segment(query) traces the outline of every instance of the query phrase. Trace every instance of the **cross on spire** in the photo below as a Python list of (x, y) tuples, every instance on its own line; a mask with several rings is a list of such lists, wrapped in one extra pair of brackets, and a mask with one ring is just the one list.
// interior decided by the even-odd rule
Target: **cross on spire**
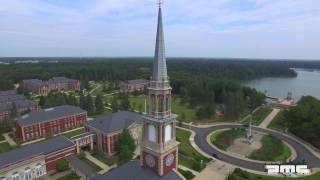
[(163, 4), (162, 0), (159, 0), (157, 4), (158, 4), (158, 5), (160, 9), (162, 4)]

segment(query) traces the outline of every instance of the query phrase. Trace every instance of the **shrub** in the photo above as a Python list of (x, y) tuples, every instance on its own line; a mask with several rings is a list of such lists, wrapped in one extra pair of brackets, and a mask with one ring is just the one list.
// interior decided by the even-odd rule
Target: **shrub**
[(68, 170), (69, 168), (69, 162), (67, 160), (63, 159), (61, 161), (60, 159), (57, 163), (57, 170), (58, 172), (62, 172)]
[(195, 176), (193, 173), (187, 170), (186, 171), (181, 169), (178, 169), (179, 172), (188, 180), (192, 180)]

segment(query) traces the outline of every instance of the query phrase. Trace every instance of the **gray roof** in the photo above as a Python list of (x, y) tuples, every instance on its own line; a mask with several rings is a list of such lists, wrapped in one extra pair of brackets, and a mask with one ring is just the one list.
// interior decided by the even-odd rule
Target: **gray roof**
[(138, 79), (136, 80), (129, 80), (127, 81), (129, 85), (130, 84), (140, 84), (147, 83), (150, 81), (143, 79)]
[(35, 101), (24, 99), (26, 100), (20, 100), (12, 102), (4, 103), (0, 103), (0, 112), (5, 111), (11, 111), (11, 110), (13, 107), (13, 103), (15, 104), (18, 111), (20, 110), (18, 109), (26, 109), (36, 106), (38, 103)]
[(166, 61), (165, 52), (165, 47), (164, 36), (162, 18), (162, 11), (160, 6), (159, 8), (158, 21), (157, 30), (157, 34), (155, 51), (155, 55), (153, 65), (153, 73), (152, 80), (155, 81), (164, 81), (168, 80), (167, 71)]
[(140, 114), (132, 112), (125, 111), (121, 111), (119, 112), (114, 113), (111, 115), (99, 117), (91, 121), (88, 121), (84, 123), (87, 124), (87, 125), (95, 128), (105, 133), (110, 133), (119, 130), (127, 128), (135, 122), (140, 124), (143, 123), (143, 118)]
[(32, 112), (23, 116), (17, 118), (17, 122), (20, 126), (24, 126), (41, 122), (44, 122), (50, 120), (55, 119), (66, 116), (71, 115), (73, 115), (81, 113), (85, 113), (86, 111), (78, 107), (68, 105), (64, 105), (62, 106), (55, 107), (53, 108), (45, 109), (38, 111)]
[(43, 85), (44, 85), (44, 82), (42, 80), (36, 79), (26, 79), (28, 80), (23, 80), (24, 83), (29, 84), (40, 85), (38, 86)]
[(76, 80), (64, 77), (54, 77), (48, 80), (49, 83), (72, 83), (78, 81)]
[(0, 96), (2, 96), (15, 95), (16, 93), (16, 91), (14, 90), (10, 90), (6, 91), (0, 91)]
[(144, 168), (140, 166), (140, 161), (136, 160), (127, 163), (117, 168), (110, 171), (103, 175), (93, 178), (93, 180), (181, 180), (180, 176), (177, 175), (174, 171), (170, 171), (169, 173), (162, 177), (158, 176), (155, 172), (150, 170), (151, 169)]
[(23, 161), (30, 158), (34, 157), (38, 155), (45, 155), (74, 145), (70, 140), (63, 136), (56, 136), (52, 138), (51, 139), (31, 144), (23, 146), (13, 150), (0, 154), (0, 168), (16, 163), (20, 161)]

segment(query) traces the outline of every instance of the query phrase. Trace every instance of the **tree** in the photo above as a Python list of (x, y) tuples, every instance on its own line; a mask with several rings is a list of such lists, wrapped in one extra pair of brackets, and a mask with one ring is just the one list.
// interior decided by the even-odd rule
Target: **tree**
[(46, 98), (44, 96), (40, 96), (39, 104), (40, 106), (44, 106), (45, 104)]
[(123, 94), (125, 95), (122, 95), (121, 100), (121, 105), (120, 106), (121, 110), (126, 110), (127, 112), (130, 108), (130, 104), (129, 97), (127, 94)]
[(86, 109), (87, 104), (86, 99), (83, 93), (80, 93), (80, 101), (79, 99), (80, 103), (80, 108), (85, 109)]
[(116, 97), (113, 97), (112, 101), (111, 106), (113, 112), (118, 112), (119, 108), (118, 103)]
[(101, 93), (100, 95), (99, 93), (96, 97), (95, 101), (96, 113), (97, 114), (102, 114), (104, 111), (104, 105), (102, 97)]
[(134, 152), (136, 148), (135, 140), (133, 138), (128, 129), (124, 129), (120, 136), (118, 141), (119, 155), (119, 160), (121, 164), (129, 161), (133, 158)]
[(18, 111), (15, 103), (12, 103), (12, 105), (10, 113), (10, 118), (12, 119), (17, 117), (18, 115)]
[(56, 167), (58, 172), (62, 172), (68, 170), (69, 168), (69, 162), (67, 160), (63, 159), (59, 160), (57, 162), (57, 167)]
[(95, 111), (92, 97), (90, 97), (92, 96), (88, 94), (86, 97), (86, 104), (85, 108), (87, 108), (84, 110), (87, 110), (89, 116), (94, 114)]

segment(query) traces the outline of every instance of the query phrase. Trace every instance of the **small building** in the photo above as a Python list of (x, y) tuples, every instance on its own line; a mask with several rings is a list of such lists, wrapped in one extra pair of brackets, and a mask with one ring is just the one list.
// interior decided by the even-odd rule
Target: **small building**
[(147, 88), (149, 87), (149, 81), (144, 79), (136, 79), (138, 80), (133, 80), (121, 81), (119, 85), (120, 89), (120, 91), (124, 93), (138, 91), (143, 91)]
[(56, 169), (57, 161), (68, 157), (75, 154), (75, 146), (70, 140), (63, 136), (57, 136), (48, 140), (35, 143), (31, 144), (0, 154), (0, 179), (11, 179), (15, 180), (24, 179), (29, 180), (33, 179), (37, 179), (43, 176), (47, 175), (51, 175), (56, 173)]
[(15, 134), (17, 138), (22, 140), (23, 142), (28, 141), (61, 133), (65, 131), (80, 127), (82, 126), (87, 119), (87, 111), (83, 110), (78, 107), (67, 105), (55, 107), (53, 108), (45, 109), (27, 114), (23, 116), (17, 118), (15, 122)]
[(17, 114), (23, 112), (27, 110), (34, 111), (38, 110), (38, 103), (35, 101), (27, 99), (26, 98), (25, 96), (18, 94), (17, 94), (15, 90), (11, 90), (9, 91), (0, 91), (0, 123), (7, 119), (11, 116), (11, 114), (15, 107), (15, 109)]
[(51, 90), (58, 90), (67, 89), (80, 90), (80, 81), (64, 77), (52, 77), (54, 78), (47, 80), (49, 81), (44, 81), (37, 79), (33, 79), (23, 80), (21, 84), (24, 88), (26, 90), (33, 93), (43, 96), (47, 95)]
[(137, 113), (125, 111), (121, 111), (108, 116), (99, 117), (94, 120), (85, 122), (84, 125), (87, 132), (95, 133), (94, 142), (97, 146), (97, 148), (109, 156), (114, 155), (118, 152), (116, 146), (118, 140), (120, 135), (124, 129), (128, 129), (135, 140), (137, 145), (140, 144), (142, 133), (142, 127), (143, 119), (141, 115)]

